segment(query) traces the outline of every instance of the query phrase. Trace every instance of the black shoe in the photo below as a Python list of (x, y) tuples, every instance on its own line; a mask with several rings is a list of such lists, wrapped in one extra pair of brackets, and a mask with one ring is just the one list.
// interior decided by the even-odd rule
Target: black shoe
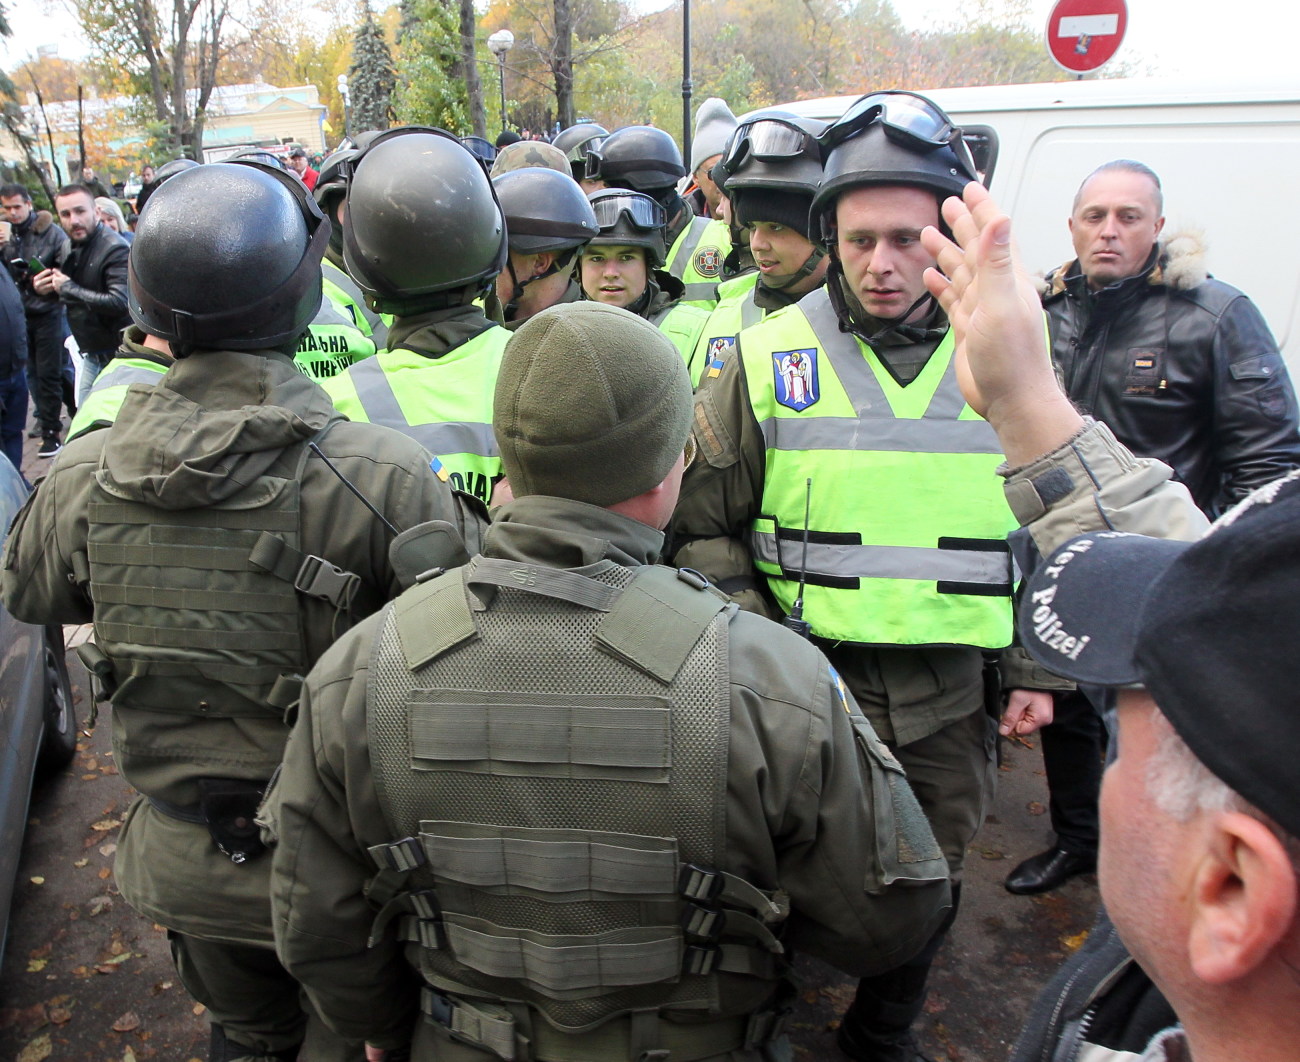
[(58, 454), (63, 447), (58, 435), (45, 437), (36, 455), (40, 458), (52, 458)]
[(1025, 860), (1010, 873), (1004, 883), (1004, 887), (1013, 894), (1024, 895), (1037, 894), (1054, 890), (1073, 877), (1096, 870), (1096, 853), (1077, 853), (1058, 848), (1053, 848)]
[(921, 1053), (910, 1031), (881, 1039), (872, 1035), (852, 1020), (847, 1013), (836, 1034), (836, 1042), (841, 1053), (857, 1062), (933, 1062), (929, 1057)]

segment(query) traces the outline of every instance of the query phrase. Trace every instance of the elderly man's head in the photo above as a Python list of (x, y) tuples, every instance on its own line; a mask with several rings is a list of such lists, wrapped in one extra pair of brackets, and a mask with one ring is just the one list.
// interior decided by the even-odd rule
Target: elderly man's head
[(1026, 646), (1038, 661), (1083, 685), (1118, 689), (1118, 757), (1106, 773), (1101, 800), (1102, 830), (1099, 874), (1105, 904), (1124, 942), (1169, 999), (1186, 1027), (1194, 1057), (1214, 1058), (1223, 1028), (1250, 1023), (1290, 1044), (1300, 1042), (1300, 931), (1297, 926), (1300, 789), (1294, 782), (1300, 747), (1295, 631), (1300, 628), (1300, 472), (1258, 491), (1195, 544), (1108, 532), (1080, 536), (1056, 552), (1032, 576), (1022, 609), (1021, 630)]

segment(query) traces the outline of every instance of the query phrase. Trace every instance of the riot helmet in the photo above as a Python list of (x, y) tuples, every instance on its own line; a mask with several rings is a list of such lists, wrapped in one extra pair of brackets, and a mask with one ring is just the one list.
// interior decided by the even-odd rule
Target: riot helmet
[(501, 270), (508, 252), (504, 218), (491, 183), (479, 162), (452, 133), (429, 127), (407, 126), (383, 132), (356, 158), (345, 208), (344, 231), (344, 265), (378, 311), (408, 315), (467, 302), (481, 292)]
[(523, 254), (569, 251), (584, 244), (600, 232), (592, 206), (571, 177), (546, 168), (532, 167), (508, 172), (496, 178), (493, 183), (506, 223), (510, 250)]
[(581, 122), (563, 130), (552, 139), (552, 145), (564, 153), (571, 166), (573, 176), (575, 180), (585, 179), (587, 150), (592, 141), (609, 135), (605, 128), (593, 122)]
[(834, 201), (847, 189), (880, 185), (907, 185), (932, 191), (940, 201), (951, 196), (960, 196), (966, 184), (980, 179), (962, 132), (941, 108), (923, 96), (903, 91), (879, 91), (862, 96), (821, 136), (824, 175), (812, 206), (816, 232), (825, 243), (834, 242)]
[(273, 168), (288, 171), (288, 167), (282, 157), (268, 150), (259, 148), (249, 148), (235, 153), (220, 161), (230, 162), (237, 161), (254, 161)]
[(485, 138), (475, 135), (468, 135), (460, 138), (462, 143), (480, 162), (484, 166), (485, 170), (489, 170), (498, 153), (496, 147)]
[(687, 174), (678, 145), (666, 131), (649, 126), (628, 126), (617, 130), (602, 139), (587, 146), (585, 178), (602, 180), (611, 187), (629, 189), (647, 194), (661, 202), (669, 195), (674, 195), (677, 181)]
[(765, 110), (746, 117), (730, 139), (718, 165), (725, 175), (724, 191), (731, 200), (737, 221), (746, 227), (756, 220), (778, 222), (801, 233), (810, 239), (809, 210), (822, 177), (821, 151), (818, 139), (827, 128), (826, 122), (779, 110)]
[(663, 207), (650, 196), (639, 192), (611, 188), (594, 192), (589, 198), (600, 231), (588, 243), (588, 247), (623, 245), (644, 248), (646, 256), (647, 267), (652, 270), (661, 268), (666, 258), (664, 235), (667, 218)]
[(322, 162), (313, 196), (332, 226), (328, 245), (333, 256), (341, 259), (343, 250), (342, 241), (342, 225), (338, 218), (338, 207), (346, 195), (352, 172), (352, 164), (361, 150), (352, 144), (336, 149)]
[(129, 259), (128, 305), (133, 321), (145, 331), (170, 342), (174, 355), (182, 358), (196, 349), (221, 348), (235, 350), (282, 349), (293, 346), (319, 311), (322, 290), (320, 264), (330, 231), (318, 206), (296, 176), (252, 160), (240, 159), (231, 164), (195, 166), (175, 175), (157, 189), (139, 223)]

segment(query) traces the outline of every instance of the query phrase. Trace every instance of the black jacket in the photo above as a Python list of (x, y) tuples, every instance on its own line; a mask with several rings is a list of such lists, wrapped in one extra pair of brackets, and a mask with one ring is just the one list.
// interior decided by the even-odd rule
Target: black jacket
[(83, 351), (115, 350), (121, 341), (121, 332), (130, 322), (127, 306), (128, 245), (122, 237), (101, 222), (90, 236), (81, 244), (73, 244), (63, 268), (69, 279), (60, 290), (59, 297), (67, 307), (69, 324), (78, 345)]
[(36, 293), (29, 280), (34, 273), (29, 267), (30, 259), (37, 258), (47, 268), (62, 266), (70, 250), (70, 242), (65, 232), (48, 211), (32, 211), (27, 220), (19, 225), (14, 225), (12, 238), (0, 247), (0, 254), (19, 288), (22, 298), (24, 310), (29, 316), (51, 313), (61, 308), (58, 296), (44, 296)]
[(20, 295), (15, 284), (5, 271), (0, 270), (0, 380), (6, 380), (25, 367), (28, 355), (26, 321)]
[(1043, 302), (1048, 315), (1053, 357), (1066, 392), (1082, 411), (1108, 423), (1119, 440), (1140, 456), (1157, 458), (1172, 466), (1202, 510), (1212, 515), (1300, 464), (1300, 436), (1294, 390), (1277, 346), (1259, 311), (1241, 291), (1208, 277), (1203, 268), (1203, 248), (1195, 237), (1179, 237), (1156, 249), (1143, 272), (1092, 293), (1074, 260), (1049, 275)]

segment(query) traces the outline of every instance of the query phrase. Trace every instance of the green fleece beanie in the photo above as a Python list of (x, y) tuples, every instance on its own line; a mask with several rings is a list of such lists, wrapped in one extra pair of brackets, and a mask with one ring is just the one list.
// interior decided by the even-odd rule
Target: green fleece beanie
[(542, 494), (606, 506), (638, 496), (662, 482), (685, 447), (693, 411), (691, 384), (683, 359), (670, 340), (650, 323), (626, 311), (594, 302), (576, 302), (552, 307), (526, 321), (506, 345), (495, 392), (493, 426), (507, 477), (515, 496)]

